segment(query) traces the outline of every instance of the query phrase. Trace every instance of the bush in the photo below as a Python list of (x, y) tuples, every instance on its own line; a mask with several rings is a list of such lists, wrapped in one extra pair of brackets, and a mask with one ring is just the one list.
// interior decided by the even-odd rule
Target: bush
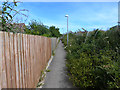
[(57, 38), (61, 36), (60, 31), (59, 33), (59, 28), (55, 28), (55, 26), (52, 26), (48, 28), (48, 26), (44, 25), (42, 24), (44, 23), (38, 22), (35, 20), (34, 20), (30, 23), (29, 24), (26, 28), (25, 31), (26, 34), (39, 35), (45, 36), (48, 37), (57, 37)]
[[(81, 36), (74, 36), (76, 35), (72, 34), (69, 39), (69, 44), (66, 49), (67, 53), (67, 68), (69, 73), (67, 74), (70, 76), (70, 80), (72, 80), (73, 84), (78, 87), (84, 87), (88, 88), (88, 87), (104, 89), (109, 88), (119, 88), (120, 86), (120, 60), (119, 47), (120, 43), (119, 38), (119, 31), (115, 30), (116, 29), (111, 29), (107, 31), (102, 31), (97, 29), (91, 32), (90, 31), (87, 38), (85, 33)], [(62, 41), (66, 46), (66, 34), (63, 39), (62, 37)], [(115, 40), (116, 38), (117, 40), (117, 41)]]

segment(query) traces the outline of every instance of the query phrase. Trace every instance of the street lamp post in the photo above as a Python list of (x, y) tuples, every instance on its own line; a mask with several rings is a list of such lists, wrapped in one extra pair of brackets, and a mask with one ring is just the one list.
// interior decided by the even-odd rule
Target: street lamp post
[(68, 45), (69, 38), (68, 31), (68, 15), (65, 15), (66, 18), (67, 16), (67, 47)]
[(120, 25), (120, 0), (118, 3), (118, 23), (117, 28), (119, 31)]

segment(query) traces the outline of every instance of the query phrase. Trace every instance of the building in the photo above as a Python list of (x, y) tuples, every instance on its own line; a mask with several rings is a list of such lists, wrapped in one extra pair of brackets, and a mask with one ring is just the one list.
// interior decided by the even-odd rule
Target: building
[[(11, 32), (12, 31), (15, 32), (19, 33), (23, 33), (25, 31), (26, 25), (23, 23), (14, 23), (12, 24), (7, 24), (6, 26), (10, 28), (12, 28)], [(0, 30), (2, 30), (2, 24), (1, 22), (1, 26)], [(9, 29), (6, 31), (10, 31)]]
[(25, 29), (25, 27), (26, 27), (24, 23), (13, 23), (13, 28), (15, 32), (18, 32), (21, 33), (19, 32), (23, 33)]

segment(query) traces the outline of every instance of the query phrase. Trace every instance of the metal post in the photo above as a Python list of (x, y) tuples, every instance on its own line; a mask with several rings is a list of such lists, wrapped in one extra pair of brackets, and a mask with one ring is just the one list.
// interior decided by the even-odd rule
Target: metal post
[(118, 3), (118, 23), (117, 28), (119, 31), (120, 21), (120, 0)]
[(68, 33), (69, 35), (68, 30), (68, 16), (67, 18), (67, 45), (68, 47), (69, 36)]
[(67, 47), (68, 45), (69, 38), (68, 27), (68, 15), (65, 15), (66, 18), (67, 16)]

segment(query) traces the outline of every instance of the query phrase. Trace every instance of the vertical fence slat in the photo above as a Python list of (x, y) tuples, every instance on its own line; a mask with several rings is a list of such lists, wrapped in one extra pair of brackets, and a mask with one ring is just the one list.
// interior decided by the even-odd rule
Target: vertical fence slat
[[(30, 49), (31, 53), (31, 83), (34, 83), (33, 78), (33, 48), (34, 50), (33, 46), (34, 42), (33, 44), (33, 35), (31, 35), (31, 40), (30, 45), (31, 43), (31, 49), (30, 47), (31, 51)], [(33, 85), (34, 87), (34, 84)]]
[(25, 53), (26, 49), (25, 46), (25, 42), (26, 38), (24, 33), (23, 38), (23, 55), (24, 59), (23, 57), (24, 62), (23, 60), (24, 68), (24, 88), (26, 88), (26, 83), (25, 70), (26, 70), (25, 67)]
[(24, 33), (22, 36), (22, 40), (23, 52), (23, 88), (25, 88), (25, 58), (24, 49), (25, 51), (24, 41), (25, 37), (24, 39)]
[(28, 35), (26, 35), (26, 87), (28, 87)]
[(7, 83), (7, 73), (6, 69), (7, 71), (6, 64), (6, 60), (5, 53), (6, 53), (5, 49), (6, 51), (5, 47), (6, 43), (5, 45), (6, 40), (5, 37), (5, 32), (3, 32), (3, 43), (2, 56), (2, 83), (1, 88), (6, 88), (8, 86)]
[(24, 77), (23, 72), (24, 71), (23, 68), (24, 68), (23, 65), (23, 48), (22, 44), (23, 46), (22, 42), (23, 44), (22, 39), (22, 34), (20, 34), (20, 53), (21, 61), (20, 59), (21, 65), (21, 79), (22, 87), (20, 88), (24, 88), (23, 83), (23, 75)]
[(2, 86), (2, 63), (3, 57), (2, 59), (3, 51), (2, 53), (3, 47), (3, 32), (0, 32), (0, 90), (1, 90)]
[(17, 57), (17, 46), (16, 42), (17, 42), (16, 38), (16, 34), (13, 34), (14, 38), (13, 36), (13, 47), (14, 59), (14, 69), (15, 75), (14, 73), (15, 77), (14, 76), (15, 80), (15, 89), (17, 86), (17, 72), (16, 68), (18, 67), (16, 67), (17, 61), (16, 63)]
[(2, 36), (0, 31), (0, 90), (1, 90), (1, 86), (2, 82), (1, 83), (2, 79)]
[(10, 44), (9, 46), (10, 42), (9, 37), (10, 39), (9, 34), (10, 33), (5, 33), (6, 42), (4, 43), (6, 43), (5, 47), (6, 51), (5, 53), (6, 61), (6, 66), (7, 70), (6, 68), (7, 72), (7, 80), (8, 88), (11, 88), (12, 85), (11, 80), (11, 68), (10, 64), (11, 66), (10, 53)]
[(13, 88), (15, 88), (16, 87), (15, 82), (15, 70), (14, 67), (15, 69), (14, 65), (15, 67), (14, 63), (15, 64), (14, 60), (15, 62), (14, 57), (14, 46), (13, 48), (14, 41), (13, 43), (14, 36), (13, 35), (15, 34), (11, 33), (10, 34), (10, 56), (11, 66), (10, 64), (11, 68), (11, 83)]
[(15, 56), (16, 68), (16, 78), (17, 88), (20, 88), (20, 83), (19, 76), (20, 78), (19, 69), (19, 53), (18, 49), (19, 45), (18, 46), (19, 40), (18, 42), (19, 38), (18, 40), (18, 34), (15, 34)]
[[(32, 51), (33, 55), (33, 76), (35, 76), (35, 52), (34, 54), (35, 46), (35, 36), (33, 34), (33, 47)], [(35, 77), (33, 77), (33, 82), (35, 82)]]
[(21, 59), (22, 63), (22, 88), (25, 88), (24, 83), (24, 51), (23, 38), (23, 34), (21, 34), (21, 48), (22, 60)]
[(25, 35), (25, 86), (27, 89), (27, 35)]
[(18, 34), (18, 56), (19, 54), (18, 63), (19, 75), (19, 88), (23, 87), (22, 86), (21, 77), (21, 49), (20, 38), (20, 34)]
[(28, 64), (28, 83), (29, 81), (28, 88), (32, 87), (31, 86), (30, 75), (30, 35), (28, 38), (28, 62), (27, 60)]

